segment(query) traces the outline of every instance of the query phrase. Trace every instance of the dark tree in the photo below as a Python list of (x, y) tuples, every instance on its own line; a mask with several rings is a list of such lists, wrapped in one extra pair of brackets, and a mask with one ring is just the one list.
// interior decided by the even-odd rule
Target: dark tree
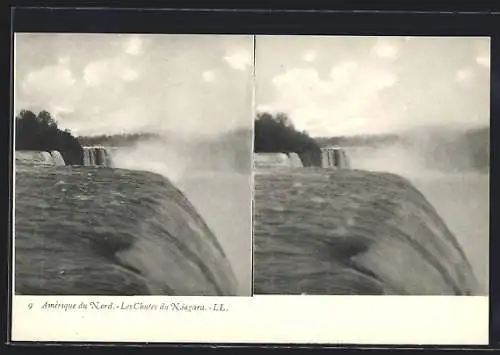
[(255, 137), (254, 142), (254, 152), (259, 153), (259, 152), (266, 153), (276, 152), (287, 153), (294, 152), (298, 154), (303, 162), (304, 166), (321, 166), (321, 151), (316, 141), (305, 132), (301, 132), (297, 131), (289, 119), (287, 115), (283, 113), (279, 113), (274, 116), (268, 113), (259, 113), (255, 121), (254, 132)]
[(49, 151), (56, 150), (60, 152), (67, 165), (81, 165), (83, 162), (83, 150), (80, 144), (76, 138), (72, 136), (68, 130), (60, 130), (49, 112), (45, 111), (41, 111), (36, 116), (32, 111), (22, 110), (16, 118), (16, 139), (15, 146), (16, 150), (28, 150)]

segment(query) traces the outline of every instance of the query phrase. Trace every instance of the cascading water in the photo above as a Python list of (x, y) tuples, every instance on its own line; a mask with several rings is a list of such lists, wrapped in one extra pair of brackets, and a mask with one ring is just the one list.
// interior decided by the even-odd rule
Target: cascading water
[(54, 159), (48, 152), (44, 151), (17, 151), (16, 149), (15, 156), (16, 164), (24, 164), (42, 166), (53, 166), (57, 164)]
[(343, 149), (334, 147), (330, 147), (321, 149), (322, 155), (322, 168), (349, 168), (350, 164), (347, 155)]
[(297, 153), (296, 153), (293, 152), (288, 154), (290, 162), (292, 167), (303, 167), (303, 165), (302, 161)]
[(297, 153), (292, 152), (287, 154), (283, 153), (254, 153), (254, 163), (257, 168), (285, 167), (303, 167), (302, 161)]
[(254, 156), (254, 162), (256, 167), (289, 167), (289, 161), (288, 156), (284, 153), (255, 153)]
[(42, 154), (42, 155), (45, 162), (45, 163), (50, 164), (55, 164), (55, 163), (52, 157), (49, 152), (44, 151), (40, 153)]
[(57, 166), (65, 166), (66, 164), (64, 160), (64, 159), (59, 151), (53, 150), (55, 151), (51, 151), (51, 156)]
[(83, 166), (96, 166), (113, 167), (113, 163), (110, 155), (107, 148), (103, 147), (94, 146), (90, 147), (83, 147), (84, 152), (83, 159)]

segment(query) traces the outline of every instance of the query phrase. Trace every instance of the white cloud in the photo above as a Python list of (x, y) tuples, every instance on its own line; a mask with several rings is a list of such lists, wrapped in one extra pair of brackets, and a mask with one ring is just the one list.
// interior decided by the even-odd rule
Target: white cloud
[(109, 63), (106, 61), (98, 61), (94, 62), (89, 62), (84, 69), (84, 79), (85, 83), (89, 86), (97, 86), (101, 84), (103, 77), (108, 71)]
[(490, 68), (490, 58), (487, 56), (481, 56), (481, 55), (476, 57), (476, 61), (478, 64), (487, 68)]
[(70, 58), (66, 56), (62, 57), (59, 57), (58, 59), (58, 63), (61, 65), (65, 65), (69, 64), (70, 60)]
[(372, 48), (372, 53), (381, 58), (390, 59), (394, 59), (398, 56), (399, 52), (399, 50), (395, 43), (393, 44), (385, 40), (379, 40)]
[(57, 104), (52, 107), (51, 112), (56, 116), (63, 113), (65, 114), (74, 112), (74, 108), (69, 106), (64, 106), (63, 102), (61, 105), (59, 105)]
[(134, 81), (138, 79), (139, 78), (139, 74), (136, 70), (127, 68), (126, 68), (122, 71), (121, 76), (121, 78), (126, 81)]
[(462, 68), (456, 72), (456, 80), (459, 82), (464, 82), (471, 79), (474, 75), (474, 73), (471, 69), (467, 68)]
[(304, 52), (302, 56), (303, 60), (307, 62), (312, 62), (316, 59), (317, 55), (317, 52), (314, 50), (308, 50)]
[(125, 52), (131, 55), (138, 55), (142, 53), (142, 41), (139, 37), (135, 36), (130, 37), (132, 38), (127, 39), (127, 40), (124, 45), (124, 48)]
[(57, 91), (66, 87), (71, 86), (76, 82), (70, 69), (59, 66), (48, 66), (39, 70), (31, 72), (26, 76), (22, 84), (22, 87), (25, 92), (28, 92), (40, 90)]
[[(297, 54), (302, 55), (312, 47), (310, 41), (300, 41), (298, 37), (262, 41), (258, 54), (267, 60), (260, 60), (256, 63), (264, 68), (258, 72), (269, 76), (258, 79), (263, 82), (257, 86), (257, 98), (259, 112), (268, 111), (272, 113), (279, 111), (287, 113), (298, 128), (305, 129), (312, 135), (374, 133), (386, 133), (423, 125), (467, 122), (468, 126), (473, 121), (487, 125), (489, 117), (489, 69), (489, 42), (483, 39), (459, 38), (402, 37), (360, 38), (323, 38), (321, 47), (315, 40), (313, 48), (321, 48), (321, 57), (330, 58), (336, 65), (332, 68), (325, 67), (326, 62), (312, 63), (308, 69), (300, 69), (305, 63), (297, 63)], [(279, 51), (273, 51), (278, 41), (281, 47)]]
[(355, 72), (358, 67), (357, 63), (353, 61), (346, 61), (348, 62), (344, 62), (339, 65), (332, 68), (330, 72), (330, 76), (336, 83), (340, 84), (344, 83), (349, 80), (350, 76)]
[(95, 87), (96, 86), (114, 84), (117, 79), (127, 81), (136, 81), (140, 76), (138, 72), (124, 63), (118, 58), (117, 59), (103, 60), (90, 62), (84, 69), (84, 80), (87, 85)]
[(215, 75), (214, 71), (211, 70), (207, 70), (202, 72), (202, 80), (206, 82), (214, 82), (216, 78)]
[[(250, 128), (252, 121), (248, 114), (251, 110), (251, 75), (237, 75), (249, 72), (248, 65), (253, 63), (251, 36), (207, 36), (137, 35), (102, 34), (61, 36), (47, 34), (30, 40), (16, 41), (17, 50), (15, 93), (15, 110), (29, 109), (37, 112), (43, 108), (54, 114), (59, 125), (81, 134), (116, 133), (122, 131), (159, 131), (163, 129), (186, 134), (215, 134), (244, 125)], [(36, 52), (39, 57), (53, 58), (54, 67), (43, 68), (44, 63), (28, 54)], [(246, 68), (245, 72), (234, 71), (233, 75), (219, 76), (225, 71), (232, 71), (229, 61), (237, 68)], [(224, 85), (203, 84), (203, 79), (216, 83), (223, 78)], [(228, 54), (228, 63), (222, 59)], [(207, 56), (207, 51), (214, 52)]]
[(377, 89), (382, 89), (393, 86), (397, 81), (397, 77), (394, 73), (386, 72), (382, 72), (375, 74), (372, 79)]
[(256, 109), (257, 112), (262, 112), (275, 113), (276, 107), (275, 105), (263, 104), (257, 104)]
[[(353, 61), (346, 61), (332, 68), (329, 77), (321, 78), (318, 71), (312, 68), (294, 68), (274, 77), (273, 82), (276, 94), (275, 101), (271, 103), (263, 103), (258, 106), (258, 111), (275, 113), (280, 111), (288, 113), (298, 129), (307, 129), (312, 135), (336, 134), (341, 133), (354, 134), (372, 119), (381, 119), (380, 129), (392, 123), (389, 110), (382, 106), (378, 98), (380, 91), (395, 84), (398, 78), (392, 71), (368, 66), (362, 66)], [(328, 132), (332, 128), (335, 132)]]
[(20, 87), (23, 99), (21, 100), (23, 107), (16, 106), (20, 109), (26, 108), (36, 110), (47, 110), (57, 116), (60, 113), (73, 112), (75, 103), (78, 99), (79, 95), (79, 91), (76, 79), (75, 79), (71, 70), (61, 65), (47, 66), (35, 71), (29, 72), (20, 84)]
[(252, 65), (252, 57), (249, 51), (244, 49), (240, 49), (238, 50), (232, 51), (227, 54), (224, 58), (224, 59), (233, 69), (240, 70), (244, 70), (248, 67)]

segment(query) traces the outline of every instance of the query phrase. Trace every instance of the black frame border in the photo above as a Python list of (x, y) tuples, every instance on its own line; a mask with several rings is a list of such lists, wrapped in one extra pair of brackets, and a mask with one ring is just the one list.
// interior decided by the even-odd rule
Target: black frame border
[[(500, 63), (500, 45), (500, 6), (492, 6), (491, 2), (475, 1), (475, 7), (470, 3), (461, 10), (448, 4), (436, 10), (408, 6), (383, 10), (376, 9), (372, 2), (367, 1), (356, 8), (343, 10), (295, 8), (272, 10), (265, 7), (251, 9), (223, 8), (216, 9), (202, 8), (172, 8), (166, 9), (144, 8), (128, 8), (116, 1), (109, 4), (115, 8), (103, 8), (101, 2), (90, 2), (74, 1), (63, 7), (60, 2), (52, 1), (54, 7), (48, 7), (48, 1), (38, 3), (22, 1), (32, 6), (9, 7), (8, 21), (9, 27), (7, 51), (11, 54), (3, 82), (8, 86), (9, 97), (2, 106), (4, 117), (13, 117), (12, 62), (13, 32), (70, 32), (125, 33), (258, 34), (289, 35), (354, 35), (449, 36), (490, 36), (491, 40), (490, 143), (490, 332), (490, 346), (470, 347), (466, 349), (489, 349), (500, 346), (500, 278), (494, 276), (494, 270), (500, 270), (500, 239), (495, 237), (498, 226), (493, 214), (499, 192), (494, 183), (498, 168), (494, 165), (496, 121), (491, 119), (500, 115)], [(9, 208), (7, 225), (9, 229), (5, 253), (4, 271), (6, 290), (6, 305), (10, 306), (11, 277), (10, 273), (11, 257), (10, 249), (12, 214), (12, 164), (11, 157), (13, 125), (9, 118), (9, 130), (4, 130), (7, 134), (9, 172), (8, 185)], [(56, 348), (47, 343), (15, 342), (8, 345), (30, 351), (43, 344), (48, 351), (70, 350), (65, 345), (77, 345), (81, 352), (90, 345), (97, 347), (119, 346), (121, 351), (144, 350), (143, 343), (58, 343)], [(212, 349), (216, 344), (155, 343), (147, 346), (149, 350), (180, 346), (190, 349), (201, 347)], [(221, 348), (232, 347), (240, 348), (257, 347), (287, 348), (293, 345), (251, 344), (220, 344)], [(464, 349), (464, 346), (415, 346), (397, 346), (403, 349)], [(333, 344), (302, 345), (296, 344), (292, 346), (305, 349), (338, 348)], [(387, 349), (388, 346), (344, 344), (340, 348), (353, 347), (364, 349)], [(2, 323), (6, 325), (7, 336), (4, 343), (9, 342), (11, 311), (9, 306)]]

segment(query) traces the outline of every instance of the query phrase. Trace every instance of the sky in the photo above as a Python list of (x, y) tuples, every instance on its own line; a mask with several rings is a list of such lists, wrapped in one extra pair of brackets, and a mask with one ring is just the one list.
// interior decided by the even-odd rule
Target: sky
[(254, 113), (253, 98), (253, 36), (140, 34), (34, 34), (22, 33), (15, 36), (15, 92), (14, 103), (16, 114), (24, 108), (35, 111), (46, 110), (52, 114), (61, 128), (68, 128), (76, 135), (88, 135), (166, 131), (187, 135), (196, 134), (213, 135), (233, 129), (252, 126)]
[(472, 127), (489, 126), (490, 75), (490, 42), (488, 37), (396, 37), (256, 36), (256, 95), (257, 111), (274, 113), (279, 112), (287, 113), (296, 127), (314, 136), (324, 136), (393, 133), (424, 126), (437, 126)]
[(171, 131), (180, 134), (216, 134), (235, 128), (252, 126), (255, 111), (286, 112), (296, 127), (314, 136), (370, 134), (399, 132), (417, 126), (438, 125), (471, 127), (489, 125), (490, 73), (490, 38), (437, 37), (257, 36), (254, 61), (253, 37), (228, 35), (104, 34), (16, 34), (15, 61), (15, 109), (47, 110), (53, 114), (60, 127), (69, 129), (76, 135)]

